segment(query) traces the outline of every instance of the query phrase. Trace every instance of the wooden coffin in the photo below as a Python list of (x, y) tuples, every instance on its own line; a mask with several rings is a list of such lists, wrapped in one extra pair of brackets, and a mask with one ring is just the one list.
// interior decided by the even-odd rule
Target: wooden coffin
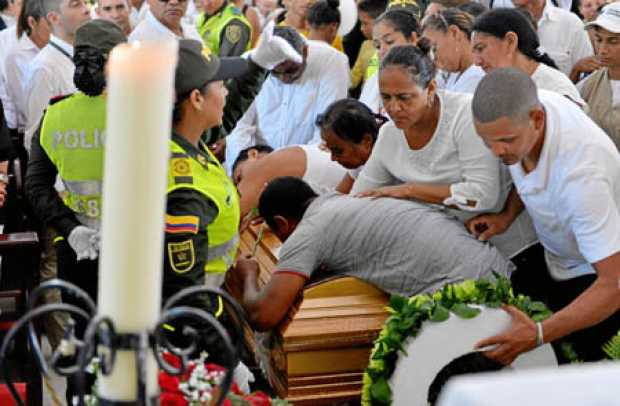
[[(269, 333), (254, 333), (248, 325), (245, 329), (246, 345), (254, 352), (272, 386), (279, 397), (286, 398), (296, 405), (318, 405), (359, 399), (362, 383), (362, 374), (368, 363), (371, 348), (387, 316), (385, 309), (388, 299), (386, 294), (373, 286), (353, 277), (329, 277), (316, 281), (310, 281), (289, 313), (277, 329)], [(282, 243), (265, 227), (255, 251), (255, 256), (261, 267), (260, 280), (261, 286), (267, 283), (277, 265), (277, 253)], [(252, 226), (241, 235), (241, 254), (251, 253), (260, 234), (259, 226)], [(234, 296), (236, 293), (234, 287), (228, 287)]]

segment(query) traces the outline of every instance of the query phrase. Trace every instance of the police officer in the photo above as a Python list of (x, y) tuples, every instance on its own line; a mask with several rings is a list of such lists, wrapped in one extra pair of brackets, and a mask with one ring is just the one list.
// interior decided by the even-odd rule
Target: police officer
[[(221, 125), (227, 92), (223, 81), (244, 74), (247, 69), (247, 61), (240, 58), (219, 59), (199, 42), (192, 40), (179, 40), (179, 57), (175, 77), (176, 100), (173, 111), (173, 124), (170, 146), (171, 153), (169, 166), (165, 234), (163, 293), (164, 300), (185, 287), (196, 286), (221, 287), (226, 271), (233, 265), (239, 244), (238, 231), (240, 216), (239, 201), (236, 189), (219, 162), (201, 139), (203, 132), (213, 127)], [(218, 350), (221, 340), (208, 328), (186, 320), (181, 320), (167, 327), (169, 337), (176, 346), (184, 347), (188, 344), (182, 330), (188, 325), (199, 331), (199, 350), (208, 350), (210, 362), (221, 363), (227, 361), (224, 352)], [(216, 296), (206, 296), (185, 304), (202, 308), (216, 315), (232, 334), (236, 327), (231, 326), (229, 316), (224, 310), (222, 300)]]
[[(58, 276), (77, 285), (85, 290), (95, 301), (97, 297), (98, 253), (98, 233), (100, 221), (101, 194), (106, 116), (105, 80), (104, 69), (111, 48), (127, 40), (120, 27), (106, 20), (92, 20), (79, 27), (76, 32), (73, 61), (75, 65), (74, 83), (78, 89), (77, 93), (52, 100), (33, 138), (30, 158), (25, 181), (26, 193), (35, 213), (39, 219), (58, 232), (60, 237), (54, 241), (58, 260)], [(67, 392), (68, 405), (75, 391), (75, 381), (69, 377)], [(61, 197), (54, 187), (58, 175), (65, 189)], [(85, 324), (83, 320), (76, 319), (77, 335), (81, 336)], [(84, 305), (68, 295), (63, 297), (63, 302)]]
[[(97, 280), (98, 234), (100, 219), (101, 193), (106, 115), (105, 81), (104, 68), (110, 50), (118, 44), (126, 41), (126, 37), (116, 24), (103, 20), (94, 20), (81, 25), (76, 32), (74, 60), (75, 66), (74, 82), (78, 90), (73, 94), (52, 100), (32, 141), (31, 154), (26, 177), (26, 193), (37, 216), (49, 226), (55, 229), (62, 238), (56, 242), (58, 258), (59, 277), (75, 283), (89, 293), (93, 299), (97, 297)], [(61, 198), (53, 186), (58, 174), (65, 188)]]
[(205, 11), (199, 17), (196, 24), (199, 33), (203, 39), (204, 44), (214, 53), (222, 57), (233, 56), (239, 56), (249, 49), (251, 45), (252, 31), (251, 25), (240, 9), (228, 0), (206, 0)]

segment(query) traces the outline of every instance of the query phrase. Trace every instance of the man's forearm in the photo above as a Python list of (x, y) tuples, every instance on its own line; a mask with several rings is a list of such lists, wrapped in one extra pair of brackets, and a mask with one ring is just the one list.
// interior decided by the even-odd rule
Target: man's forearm
[(259, 311), (259, 295), (260, 293), (258, 285), (258, 281), (255, 274), (248, 274), (243, 284), (242, 301), (242, 305), (245, 310), (247, 314), (251, 324), (255, 324)]
[(517, 191), (515, 187), (513, 186), (509, 194), (505, 205), (503, 210), (501, 214), (507, 217), (510, 221), (510, 223), (516, 219), (523, 210), (525, 206), (519, 196)]
[(608, 277), (600, 277), (585, 291), (566, 307), (555, 314), (550, 318), (543, 322), (543, 329), (545, 342), (553, 341), (572, 333), (595, 325), (605, 320), (620, 309), (620, 292), (617, 279), (615, 282)]

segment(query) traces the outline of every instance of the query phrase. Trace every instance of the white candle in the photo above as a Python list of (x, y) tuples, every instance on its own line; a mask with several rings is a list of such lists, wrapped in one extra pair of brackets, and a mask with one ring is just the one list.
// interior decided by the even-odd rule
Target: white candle
[[(105, 142), (105, 164), (102, 206), (102, 242), (99, 275), (98, 307), (100, 314), (111, 317), (119, 333), (138, 333), (152, 330), (159, 317), (161, 305), (163, 244), (164, 221), (173, 99), (174, 74), (177, 57), (177, 42), (171, 41), (162, 43), (142, 43), (124, 44), (114, 49), (110, 55), (108, 65), (107, 126)], [(129, 401), (137, 399), (136, 376), (133, 351), (118, 352), (114, 371), (109, 377), (99, 377), (99, 396), (108, 400)], [(147, 389), (150, 396), (157, 394), (157, 369), (154, 358), (149, 354), (147, 361)]]

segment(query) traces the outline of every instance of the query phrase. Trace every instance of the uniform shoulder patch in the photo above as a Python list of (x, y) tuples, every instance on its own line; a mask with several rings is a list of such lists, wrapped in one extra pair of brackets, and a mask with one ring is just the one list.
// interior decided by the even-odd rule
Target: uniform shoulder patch
[(173, 176), (178, 177), (191, 176), (191, 164), (189, 158), (172, 158), (170, 162), (170, 168), (172, 172)]
[(165, 232), (171, 234), (188, 233), (193, 234), (197, 234), (199, 230), (199, 217), (190, 215), (184, 216), (175, 216), (166, 214)]
[(225, 37), (230, 43), (235, 44), (240, 41), (242, 34), (242, 30), (240, 26), (236, 24), (229, 24), (226, 28), (225, 33)]
[(167, 252), (170, 265), (174, 272), (180, 274), (185, 273), (191, 270), (195, 263), (195, 253), (192, 239), (180, 242), (171, 242), (167, 244)]
[(49, 105), (53, 105), (59, 102), (72, 96), (74, 94), (70, 93), (72, 94), (62, 95), (60, 95), (52, 97), (49, 102)]

